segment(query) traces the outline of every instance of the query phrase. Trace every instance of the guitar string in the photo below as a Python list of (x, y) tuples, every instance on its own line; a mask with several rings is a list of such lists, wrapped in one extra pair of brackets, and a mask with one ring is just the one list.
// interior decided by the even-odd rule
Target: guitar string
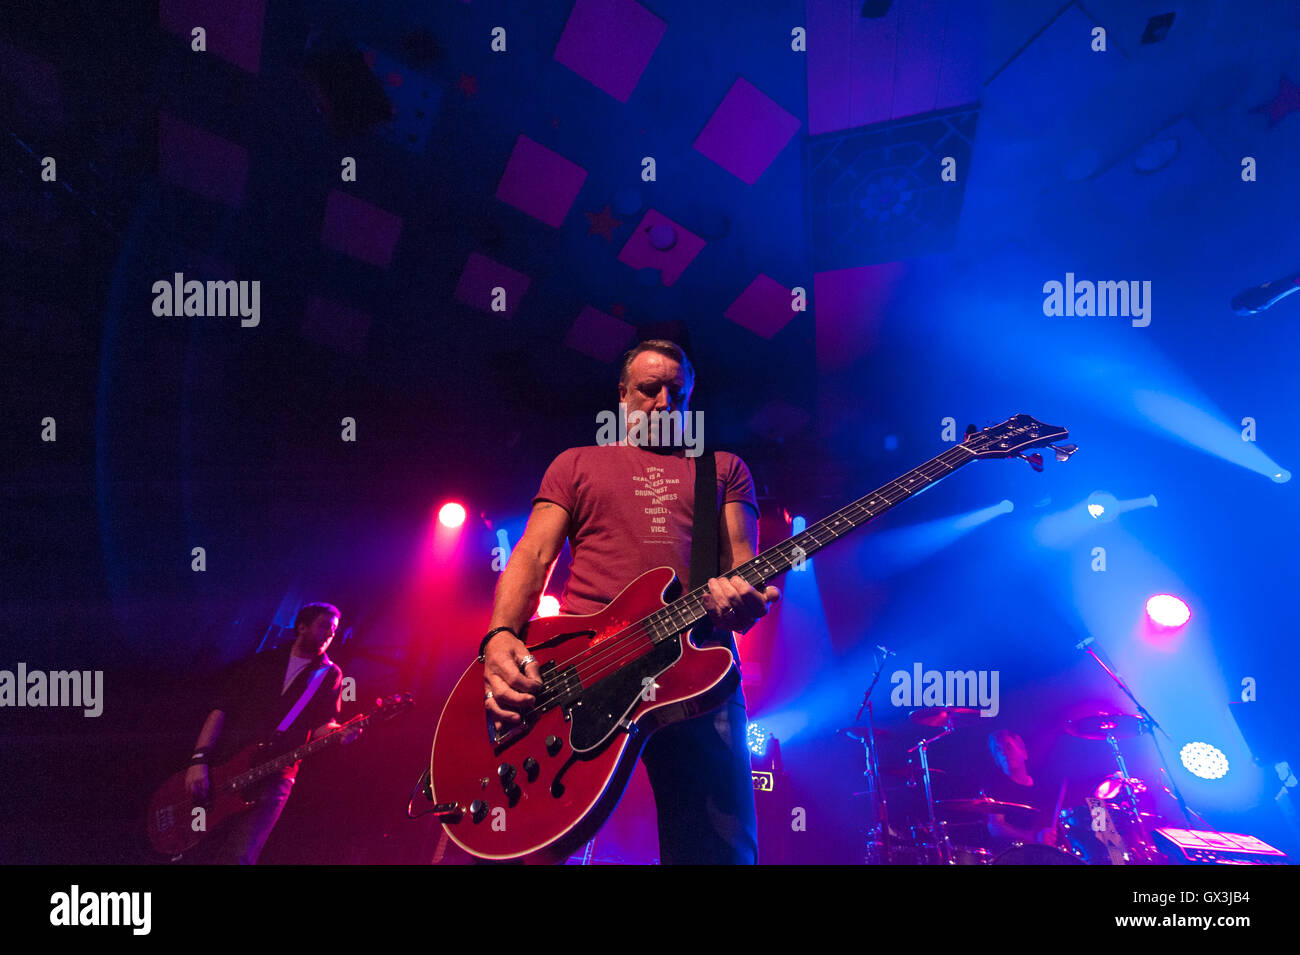
[[(884, 511), (873, 512), (861, 502), (869, 500), (873, 504), (880, 499), (888, 501), (891, 507), (915, 493), (915, 488), (900, 487), (904, 493), (896, 500), (890, 500), (889, 495), (880, 493), (869, 495), (841, 509), (794, 538), (790, 538), (732, 572), (746, 579), (753, 586), (757, 586), (785, 570), (776, 570), (773, 560), (765, 556), (791, 545), (797, 546), (797, 540), (812, 541), (820, 549), (843, 535), (834, 526), (847, 516), (853, 529), (865, 522), (861, 514), (850, 516), (849, 511), (865, 511), (867, 520)], [(583, 661), (581, 652), (569, 660), (580, 659), (574, 672), (566, 674), (561, 683), (570, 683), (573, 676), (577, 675), (582, 686), (594, 682), (591, 677), (602, 678), (611, 668), (616, 669), (636, 658), (624, 651), (640, 652), (641, 646), (629, 646), (630, 642), (637, 642), (649, 635), (652, 645), (658, 642), (655, 638), (656, 625), (652, 623), (636, 631), (630, 628), (602, 641), (599, 646), (618, 650), (618, 658), (611, 660), (607, 653), (598, 653)], [(681, 633), (700, 619), (693, 607), (695, 600), (707, 593), (707, 587), (703, 587), (663, 608), (667, 628), (658, 627), (660, 638)], [(916, 469), (927, 479), (927, 486), (956, 468), (943, 463), (947, 471), (940, 471), (938, 476), (927, 474), (924, 470), (932, 461)], [(748, 580), (744, 571), (752, 565), (758, 570), (775, 571), (759, 574), (756, 580)], [(823, 542), (818, 536), (823, 530), (830, 531), (830, 537)], [(567, 692), (573, 687), (557, 685), (559, 693)], [(782, 561), (788, 560), (789, 555), (782, 553)], [(637, 623), (643, 623), (657, 612)], [(770, 565), (764, 569), (760, 564)]]
[[(232, 777), (214, 790), (236, 792), (240, 787), (239, 782), (246, 777), (253, 776), (248, 782), (254, 782), (272, 772), (268, 767), (285, 761), (287, 757), (301, 750), (305, 750), (313, 744), (335, 737), (353, 725), (367, 724), (373, 713), (365, 715), (364, 719), (354, 717), (344, 724), (340, 724), (339, 728), (314, 739), (259, 766)], [(164, 809), (180, 808), (187, 804), (192, 804), (192, 801), (187, 799), (187, 803), (168, 804)], [(294, 762), (311, 754), (304, 752), (302, 756), (288, 762)], [(258, 770), (263, 770), (259, 775), (253, 775)]]
[[(761, 564), (766, 564), (772, 573), (760, 574), (756, 581), (747, 581), (755, 585), (784, 571), (775, 569), (774, 561), (766, 556), (792, 545), (797, 546), (797, 540), (812, 541), (820, 549), (843, 535), (834, 526), (847, 517), (854, 529), (864, 522), (862, 513), (850, 516), (849, 512), (865, 512), (867, 521), (884, 511), (872, 511), (863, 501), (873, 504), (882, 498), (892, 507), (916, 492), (916, 488), (903, 486), (900, 479), (844, 507), (794, 538), (790, 538), (735, 570), (732, 574), (744, 577), (742, 571), (748, 568), (762, 570)], [(635, 658), (624, 652), (630, 649), (634, 655), (642, 649), (638, 642), (648, 635), (655, 644), (655, 623), (642, 627), (646, 620), (661, 613), (656, 611), (634, 625), (609, 637), (598, 645), (601, 649), (586, 659), (581, 659), (587, 650), (582, 651), (557, 666), (568, 666), (574, 660), (580, 660), (574, 672), (564, 674), (555, 693), (550, 694), (545, 703), (535, 704), (534, 710), (550, 704), (556, 696), (570, 691), (572, 678), (576, 675), (581, 685), (589, 684), (593, 675), (603, 675), (612, 667), (617, 668)], [(665, 633), (673, 635), (682, 632), (699, 619), (689, 620), (695, 612), (682, 612), (707, 592), (707, 587), (702, 587), (661, 609), (668, 626), (666, 630), (660, 628), (661, 640)], [(914, 470), (926, 478), (927, 486), (957, 468), (939, 459), (957, 449), (950, 450)], [(896, 500), (883, 491), (894, 484), (903, 492)], [(937, 462), (944, 469), (933, 475), (925, 469)], [(830, 531), (830, 537), (823, 542), (818, 536), (823, 530)], [(610, 650), (618, 652), (617, 659), (609, 659)], [(789, 554), (780, 554), (783, 561), (788, 559)], [(673, 621), (678, 615), (684, 619)]]
[[(884, 489), (900, 482), (895, 481), (829, 515), (798, 535), (784, 541), (733, 570), (730, 574), (744, 576), (743, 572), (748, 568), (763, 570), (754, 581), (747, 581), (753, 585), (784, 572), (787, 568), (777, 569), (775, 560), (768, 556), (787, 548), (792, 551), (801, 539), (805, 541), (811, 540), (819, 550), (843, 535), (834, 528), (851, 510), (865, 512), (866, 521), (885, 511), (872, 511), (866, 502), (873, 504), (883, 498), (891, 507), (917, 492), (915, 488), (899, 485), (899, 490), (903, 492), (897, 499), (891, 499)], [(637, 622), (639, 623), (654, 615), (690, 617), (681, 612), (697, 598), (708, 592), (707, 586), (699, 588)], [(942, 454), (914, 470), (923, 475), (930, 484), (955, 470), (954, 466), (940, 462), (945, 470), (933, 475), (925, 472), (925, 468), (938, 461)], [(671, 631), (674, 635), (700, 618), (693, 620), (684, 619), (671, 623)], [(629, 632), (630, 628), (603, 640), (598, 646), (602, 648), (616, 644), (619, 637)], [(589, 651), (585, 649), (567, 660), (556, 664), (562, 667), (582, 658)], [(853, 529), (864, 523), (863, 513), (849, 518)], [(830, 531), (830, 537), (824, 541), (817, 536), (823, 531)], [(592, 657), (581, 662), (579, 666), (593, 662), (598, 657)], [(781, 553), (781, 561), (788, 561), (791, 554)]]
[[(594, 654), (590, 647), (557, 664), (556, 682), (544, 687), (532, 707), (521, 715), (525, 718), (551, 706), (560, 697), (572, 691), (575, 676), (579, 687), (588, 686), (604, 675), (636, 659), (644, 648), (643, 639), (649, 637), (651, 646), (657, 643), (655, 630), (659, 628), (659, 636), (681, 633), (699, 620), (686, 621), (695, 612), (693, 604), (709, 591), (705, 585), (600, 642)], [(835, 530), (835, 524), (848, 518), (852, 530), (884, 511), (873, 511), (865, 502), (886, 501), (891, 508), (916, 492), (918, 488), (903, 486), (901, 477), (831, 514), (795, 537), (790, 538), (735, 569), (731, 574), (745, 577), (743, 571), (749, 567), (758, 571), (760, 563), (774, 569), (773, 560), (767, 556), (801, 540), (814, 542), (818, 550), (839, 538), (843, 532)], [(956, 466), (942, 460), (957, 451), (967, 451), (972, 457), (961, 457), (962, 464), (973, 459), (974, 453), (963, 444), (946, 451), (910, 472), (924, 477), (926, 487), (956, 470)], [(669, 629), (646, 621), (661, 614)], [(759, 583), (788, 569), (784, 568), (773, 573), (759, 576)], [(823, 542), (818, 536), (823, 530), (830, 531), (830, 537)], [(902, 493), (894, 500), (889, 489), (895, 487)], [(926, 470), (936, 465), (937, 473), (931, 474)], [(789, 555), (780, 553), (781, 560), (785, 561)], [(562, 671), (573, 664), (573, 671)], [(692, 612), (682, 613), (690, 605)]]

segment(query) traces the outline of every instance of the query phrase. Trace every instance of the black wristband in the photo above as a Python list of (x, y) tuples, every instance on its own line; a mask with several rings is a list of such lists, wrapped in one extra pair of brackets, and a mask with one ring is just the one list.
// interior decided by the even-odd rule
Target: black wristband
[(197, 750), (191, 757), (188, 765), (192, 766), (197, 765), (207, 765), (209, 753), (207, 750)]
[(519, 635), (513, 628), (505, 626), (490, 629), (480, 644), (478, 655), (479, 662), (483, 662), (486, 649), (488, 644), (494, 636), (501, 632), (509, 632), (517, 639), (519, 639)]

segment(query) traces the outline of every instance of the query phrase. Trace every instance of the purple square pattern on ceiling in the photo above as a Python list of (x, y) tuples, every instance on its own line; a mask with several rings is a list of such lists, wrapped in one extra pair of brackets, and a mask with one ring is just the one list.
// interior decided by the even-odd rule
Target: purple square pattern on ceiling
[(394, 251), (402, 229), (403, 218), (337, 189), (331, 191), (327, 199), (322, 232), (322, 243), (327, 247), (382, 268), (391, 266)]
[(616, 317), (609, 315), (590, 306), (585, 306), (579, 314), (564, 340), (566, 346), (605, 363), (612, 363), (630, 346), (635, 330), (634, 326)]
[(725, 317), (762, 337), (770, 339), (786, 325), (796, 314), (792, 308), (792, 291), (764, 274), (759, 274), (724, 313)]
[(248, 152), (245, 148), (198, 127), (180, 121), (165, 112), (159, 114), (159, 174), (162, 181), (189, 189), (202, 196), (236, 207), (243, 207), (249, 166)]
[(515, 144), (497, 189), (496, 197), (552, 227), (559, 227), (566, 217), (587, 175), (586, 170), (555, 152), (520, 134)]
[[(636, 269), (650, 268), (659, 270), (663, 286), (671, 286), (678, 280), (683, 272), (707, 244), (703, 239), (653, 209), (649, 209), (619, 253), (618, 260)], [(676, 241), (667, 249), (656, 248), (651, 242), (652, 229), (662, 233), (669, 231)]]
[(556, 60), (622, 102), (627, 101), (648, 64), (667, 27), (662, 20), (633, 0), (577, 0), (553, 53)]
[(188, 47), (192, 42), (192, 32), (195, 27), (204, 27), (206, 51), (254, 74), (259, 73), (265, 8), (264, 0), (223, 0), (219, 4), (208, 0), (160, 0), (159, 21), (163, 29), (182, 38)]
[(696, 139), (694, 148), (750, 185), (754, 184), (789, 141), (801, 125), (798, 119), (786, 111), (742, 77), (737, 79)]
[[(530, 277), (479, 253), (470, 253), (466, 265), (455, 292), (456, 300), (471, 307), (497, 315), (512, 317), (518, 309), (522, 298), (531, 283)], [(492, 311), (493, 288), (501, 287), (505, 294), (505, 309), (501, 312)]]

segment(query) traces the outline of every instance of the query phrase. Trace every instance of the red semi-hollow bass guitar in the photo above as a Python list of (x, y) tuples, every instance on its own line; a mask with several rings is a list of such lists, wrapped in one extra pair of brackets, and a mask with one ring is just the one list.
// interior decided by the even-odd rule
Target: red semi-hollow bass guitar
[[(685, 594), (671, 567), (659, 567), (639, 576), (599, 613), (533, 619), (522, 636), (540, 668), (543, 684), (521, 723), (494, 733), (484, 703), (483, 665), (475, 661), (458, 681), (444, 707), (433, 741), (430, 770), (432, 807), (452, 841), (485, 861), (561, 862), (595, 834), (619, 801), (646, 740), (656, 729), (719, 707), (734, 690), (738, 678), (730, 650), (717, 646), (696, 646), (690, 631), (706, 617), (703, 587)], [(1042, 423), (1027, 415), (1016, 415), (1003, 423), (967, 434), (963, 442), (729, 572), (759, 589), (822, 548), (971, 461), (982, 458), (1024, 457), (1037, 471), (1043, 469), (1041, 456), (1022, 453), (1068, 437), (1068, 430)], [(1054, 446), (1059, 460), (1066, 460), (1075, 446)]]

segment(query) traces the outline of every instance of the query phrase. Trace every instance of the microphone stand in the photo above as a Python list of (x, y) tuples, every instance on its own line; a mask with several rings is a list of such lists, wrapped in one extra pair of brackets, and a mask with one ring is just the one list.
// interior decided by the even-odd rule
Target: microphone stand
[[(1159, 730), (1172, 741), (1171, 737), (1140, 702), (1125, 681), (1096, 654), (1090, 642), (1082, 648), (1119, 687), (1136, 707), (1143, 727), (1151, 736), (1168, 784), (1166, 788), (1175, 800), (1189, 826), (1193, 825), (1192, 813), (1173, 777), (1155, 731)], [(1133, 808), (1135, 823), (1145, 839), (1146, 835), (1137, 806), (1136, 797), (1131, 787), (1127, 771), (1120, 756), (1120, 765), (1125, 791)], [(1107, 736), (1113, 750), (1119, 755), (1118, 744), (1112, 736)]]
[[(856, 725), (865, 725), (867, 733), (864, 737), (854, 737), (852, 733), (845, 734), (863, 743), (867, 759), (867, 768), (863, 774), (867, 779), (867, 790), (870, 794), (876, 814), (880, 851), (885, 865), (892, 864), (892, 850), (887, 812), (887, 806), (883, 788), (880, 784), (878, 758), (871, 718), (872, 712), (870, 697), (881, 675), (888, 656), (881, 657), (872, 680), (866, 691), (854, 721)], [(865, 724), (862, 721), (865, 712)]]

